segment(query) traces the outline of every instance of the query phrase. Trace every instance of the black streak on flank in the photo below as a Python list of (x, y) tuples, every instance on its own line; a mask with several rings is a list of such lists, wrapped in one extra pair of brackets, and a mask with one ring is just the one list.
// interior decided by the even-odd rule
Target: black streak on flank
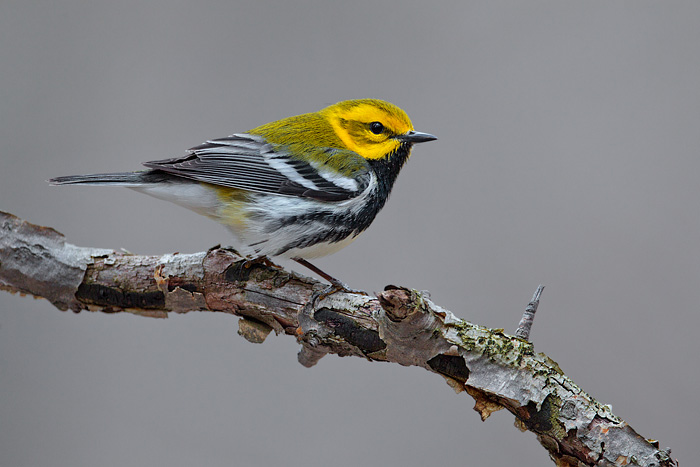
[(134, 292), (126, 291), (116, 288), (112, 288), (97, 284), (81, 284), (76, 293), (76, 298), (81, 301), (90, 303), (101, 306), (109, 306), (123, 308), (156, 309), (160, 309), (164, 307), (165, 303), (165, 298), (162, 292), (158, 291), (148, 292)]
[(322, 323), (331, 328), (337, 336), (341, 337), (347, 342), (359, 348), (365, 353), (372, 353), (386, 348), (386, 344), (381, 340), (377, 331), (361, 329), (353, 320), (331, 310), (326, 308), (322, 308), (314, 312), (314, 318), (317, 322)]

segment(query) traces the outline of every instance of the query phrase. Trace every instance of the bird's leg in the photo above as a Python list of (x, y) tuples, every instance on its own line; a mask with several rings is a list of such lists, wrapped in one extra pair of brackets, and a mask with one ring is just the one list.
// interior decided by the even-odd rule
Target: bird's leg
[(367, 292), (351, 288), (341, 281), (328, 274), (314, 265), (302, 258), (296, 257), (297, 258), (292, 258), (293, 260), (314, 272), (330, 283), (330, 284), (327, 288), (323, 290), (317, 298), (322, 299), (329, 295), (338, 292), (354, 293), (357, 294), (368, 295)]

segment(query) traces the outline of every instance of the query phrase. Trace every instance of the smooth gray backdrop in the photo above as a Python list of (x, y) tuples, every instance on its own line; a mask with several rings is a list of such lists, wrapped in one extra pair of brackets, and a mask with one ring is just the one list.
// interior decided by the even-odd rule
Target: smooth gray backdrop
[[(430, 290), (436, 302), (473, 322), (512, 331), (538, 283), (547, 285), (532, 335), (536, 349), (554, 358), (569, 376), (644, 435), (658, 439), (688, 466), (697, 458), (700, 302), (700, 154), (700, 3), (664, 1), (399, 1), (306, 2), (166, 1), (0, 1), (0, 209), (63, 232), (72, 243), (150, 254), (201, 251), (229, 239), (225, 229), (184, 209), (123, 189), (47, 186), (51, 176), (137, 169), (142, 161), (172, 157), (201, 142), (349, 98), (376, 97), (394, 102), (408, 111), (417, 129), (439, 135), (439, 141), (417, 147), (385, 208), (369, 231), (341, 252), (317, 264), (355, 287), (377, 292), (390, 283)], [(424, 465), (539, 466), (551, 464), (531, 433), (519, 433), (509, 413), (499, 412), (483, 424), (465, 394), (457, 395), (437, 376), (418, 369), (329, 356), (311, 370), (296, 364), (297, 343), (285, 335), (256, 346), (238, 337), (235, 317), (196, 313), (159, 320), (123, 315), (61, 313), (42, 300), (0, 293), (0, 466), (291, 466)]]

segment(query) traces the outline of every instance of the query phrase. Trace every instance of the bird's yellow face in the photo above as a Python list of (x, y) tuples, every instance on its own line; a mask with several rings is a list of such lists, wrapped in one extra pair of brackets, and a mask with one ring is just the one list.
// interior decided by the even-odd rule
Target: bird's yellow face
[(320, 112), (328, 121), (336, 134), (348, 149), (368, 159), (380, 159), (394, 152), (403, 143), (396, 137), (413, 130), (413, 126), (408, 116), (402, 109), (384, 101), (373, 99), (360, 99), (340, 102), (324, 109)]

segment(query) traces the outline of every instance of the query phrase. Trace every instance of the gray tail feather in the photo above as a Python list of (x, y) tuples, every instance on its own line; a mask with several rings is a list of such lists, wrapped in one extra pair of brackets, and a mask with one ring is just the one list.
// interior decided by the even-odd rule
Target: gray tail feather
[(139, 172), (134, 172), (112, 173), (101, 174), (79, 175), (65, 176), (53, 178), (47, 181), (52, 185), (70, 185), (75, 184), (99, 186), (137, 186), (154, 182), (145, 176), (150, 171), (143, 171)]

